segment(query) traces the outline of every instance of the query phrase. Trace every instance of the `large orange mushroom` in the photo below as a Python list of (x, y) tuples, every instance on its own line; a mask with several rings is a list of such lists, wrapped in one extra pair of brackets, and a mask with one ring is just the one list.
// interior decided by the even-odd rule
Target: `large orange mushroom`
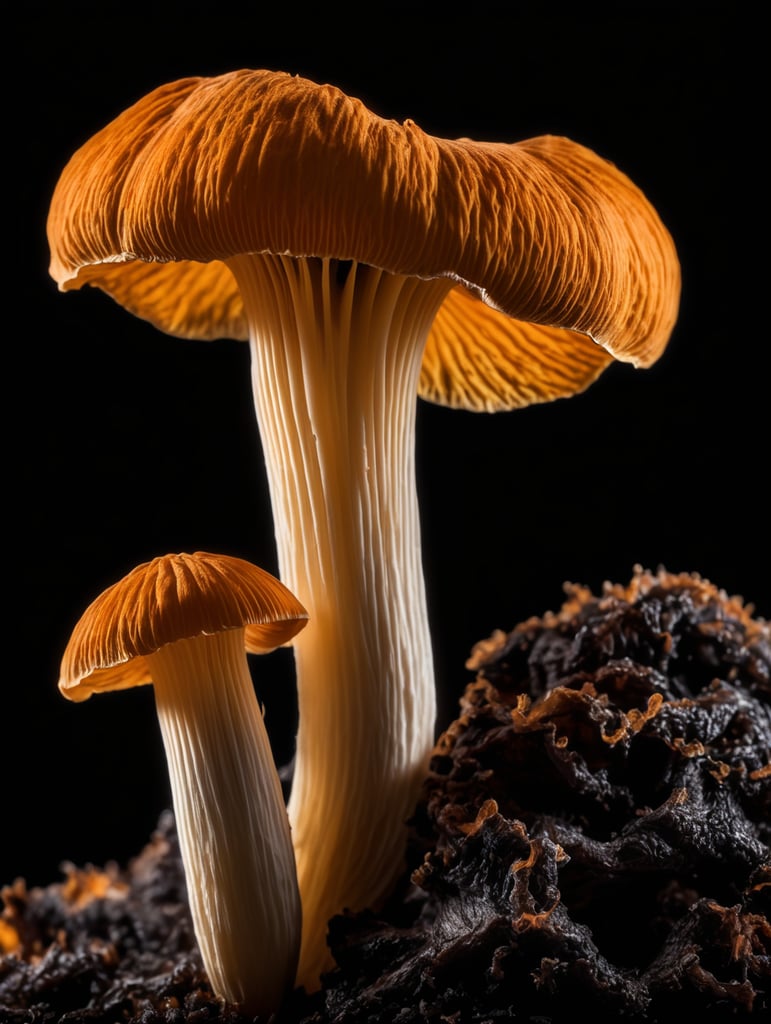
[(304, 912), (304, 934), (298, 980), (312, 988), (328, 961), (326, 922), (337, 911), (374, 905), (387, 893), (398, 871), (409, 817), (434, 738), (435, 694), (423, 576), (414, 462), (416, 395), (457, 408), (494, 412), (567, 396), (585, 389), (615, 358), (645, 368), (662, 353), (676, 321), (680, 288), (679, 265), (672, 239), (643, 193), (616, 166), (567, 138), (546, 136), (508, 144), (434, 138), (413, 123), (384, 120), (338, 89), (276, 71), (242, 70), (211, 78), (189, 78), (161, 86), (124, 112), (73, 155), (55, 189), (48, 222), (52, 274), (62, 291), (95, 284), (129, 310), (170, 334), (197, 339), (248, 338), (252, 355), (253, 392), (274, 511), (280, 576), (311, 613), (311, 623), (295, 643), (300, 715), (293, 786), (289, 803)]

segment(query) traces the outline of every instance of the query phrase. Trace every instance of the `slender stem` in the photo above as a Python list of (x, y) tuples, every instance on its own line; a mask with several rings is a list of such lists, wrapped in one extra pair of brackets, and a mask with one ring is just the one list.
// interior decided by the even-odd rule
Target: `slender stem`
[(403, 864), (406, 820), (412, 813), (435, 735), (435, 688), (422, 565), (414, 458), (417, 384), (426, 334), (451, 282), (404, 278), (361, 265), (262, 255), (231, 260), (250, 323), (254, 399), (268, 472), (281, 578), (310, 612), (309, 624), (295, 640), (299, 719), (294, 778), (289, 805), (303, 908), (303, 935), (298, 982), (313, 990), (330, 960), (325, 938), (328, 920), (338, 912), (374, 906), (387, 894)]
[(173, 800), (193, 922), (203, 962), (215, 993), (231, 1002), (240, 1003), (248, 1013), (268, 1015), (276, 1010), (294, 981), (300, 938), (300, 907), (293, 852), (286, 809), (263, 718), (255, 694), (245, 652), (243, 628), (169, 644), (147, 658), (154, 684), (158, 716), (167, 758)]

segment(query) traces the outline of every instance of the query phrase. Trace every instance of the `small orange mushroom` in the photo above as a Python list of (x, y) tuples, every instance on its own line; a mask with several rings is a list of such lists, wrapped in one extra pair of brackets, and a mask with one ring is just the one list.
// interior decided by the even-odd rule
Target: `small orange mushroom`
[(135, 314), (180, 337), (248, 339), (251, 348), (253, 392), (273, 504), (280, 576), (311, 612), (312, 622), (295, 644), (300, 719), (290, 807), (304, 917), (299, 981), (312, 989), (330, 960), (325, 941), (327, 920), (338, 911), (377, 905), (400, 870), (405, 830), (433, 744), (435, 724), (433, 664), (423, 576), (414, 459), (416, 396), (461, 409), (494, 413), (583, 391), (615, 358), (645, 368), (660, 356), (675, 325), (680, 295), (680, 267), (671, 237), (643, 193), (613, 164), (565, 137), (544, 136), (510, 144), (432, 138), (411, 121), (386, 121), (336, 88), (270, 70), (242, 70), (210, 78), (188, 78), (159, 87), (124, 112), (73, 155), (55, 188), (48, 221), (52, 275), (62, 291), (95, 284)]
[(105, 590), (86, 610), (73, 631), (62, 659), (59, 689), (69, 700), (82, 701), (94, 694), (152, 682), (168, 768), (192, 918), (203, 962), (215, 993), (252, 1014), (271, 1015), (294, 983), (301, 935), (301, 914), (295, 864), (284, 798), (245, 653), (264, 653), (291, 640), (306, 623), (307, 611), (277, 579), (251, 563), (232, 557), (201, 552), (161, 556), (132, 570), (124, 579)]

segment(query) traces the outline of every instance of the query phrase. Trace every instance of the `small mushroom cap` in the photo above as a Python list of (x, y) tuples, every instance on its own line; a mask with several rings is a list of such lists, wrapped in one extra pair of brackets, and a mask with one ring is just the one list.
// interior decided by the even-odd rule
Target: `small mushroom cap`
[(91, 284), (102, 288), (127, 309), (172, 335), (202, 339), (247, 338), (247, 323), (236, 283), (224, 261), (239, 254), (266, 253), (360, 261), (391, 273), (456, 281), (436, 318), (426, 348), (419, 393), (430, 401), (473, 410), (509, 409), (582, 391), (614, 358), (647, 367), (660, 356), (674, 327), (680, 298), (680, 268), (672, 238), (641, 191), (611, 163), (568, 138), (543, 136), (511, 144), (435, 138), (408, 120), (402, 124), (379, 117), (337, 88), (280, 72), (243, 69), (211, 78), (188, 78), (167, 84), (146, 95), (83, 145), (66, 166), (55, 189), (49, 213), (50, 272), (63, 291)]
[(75, 626), (62, 658), (58, 687), (64, 696), (73, 701), (83, 701), (96, 692), (128, 688), (152, 682), (145, 657), (167, 644), (245, 626), (245, 648), (250, 653), (262, 654), (290, 641), (306, 624), (309, 614), (280, 580), (248, 561), (225, 555), (198, 552), (165, 555), (138, 566), (91, 603)]

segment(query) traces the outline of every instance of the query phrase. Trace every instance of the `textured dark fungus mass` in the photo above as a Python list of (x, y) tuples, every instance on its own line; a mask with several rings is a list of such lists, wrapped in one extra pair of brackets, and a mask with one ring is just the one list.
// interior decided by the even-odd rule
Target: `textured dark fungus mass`
[(592, 1018), (666, 1020), (674, 1012), (697, 1012), (702, 1020), (769, 1011), (771, 982), (771, 856), (771, 709), (769, 627), (740, 602), (697, 576), (637, 571), (628, 586), (607, 586), (600, 597), (572, 585), (560, 613), (535, 618), (478, 644), (467, 665), (478, 674), (463, 696), (459, 718), (440, 736), (414, 826), (413, 881), (420, 896), (416, 918), (401, 929), (363, 918), (335, 921), (331, 941), (342, 971), (328, 992), (329, 1020), (345, 1007), (345, 1021), (386, 1020), (401, 1005), (400, 1023), (436, 1020), (573, 1019), (578, 1001)]
[[(750, 607), (697, 575), (636, 571), (628, 585), (606, 585), (599, 597), (583, 587), (569, 586), (563, 608), (481, 641), (467, 663), (476, 676), (463, 695), (458, 719), (440, 737), (411, 827), (410, 871), (384, 911), (334, 917), (329, 934), (336, 965), (312, 998), (297, 990), (280, 1011), (276, 1024), (358, 1024), (523, 1021), (556, 1024), (575, 1020), (577, 1005), (593, 1021), (663, 1022), (688, 1014), (703, 1022), (767, 1019), (771, 1008), (771, 643), (769, 627)], [(172, 820), (165, 817), (150, 844), (126, 871), (67, 868), (64, 882), (28, 892), (21, 881), (7, 888), (0, 932), (0, 1005), (9, 1024), (71, 1020), (165, 1024), (210, 1020), (244, 1024), (235, 1009), (213, 999), (192, 939)]]

